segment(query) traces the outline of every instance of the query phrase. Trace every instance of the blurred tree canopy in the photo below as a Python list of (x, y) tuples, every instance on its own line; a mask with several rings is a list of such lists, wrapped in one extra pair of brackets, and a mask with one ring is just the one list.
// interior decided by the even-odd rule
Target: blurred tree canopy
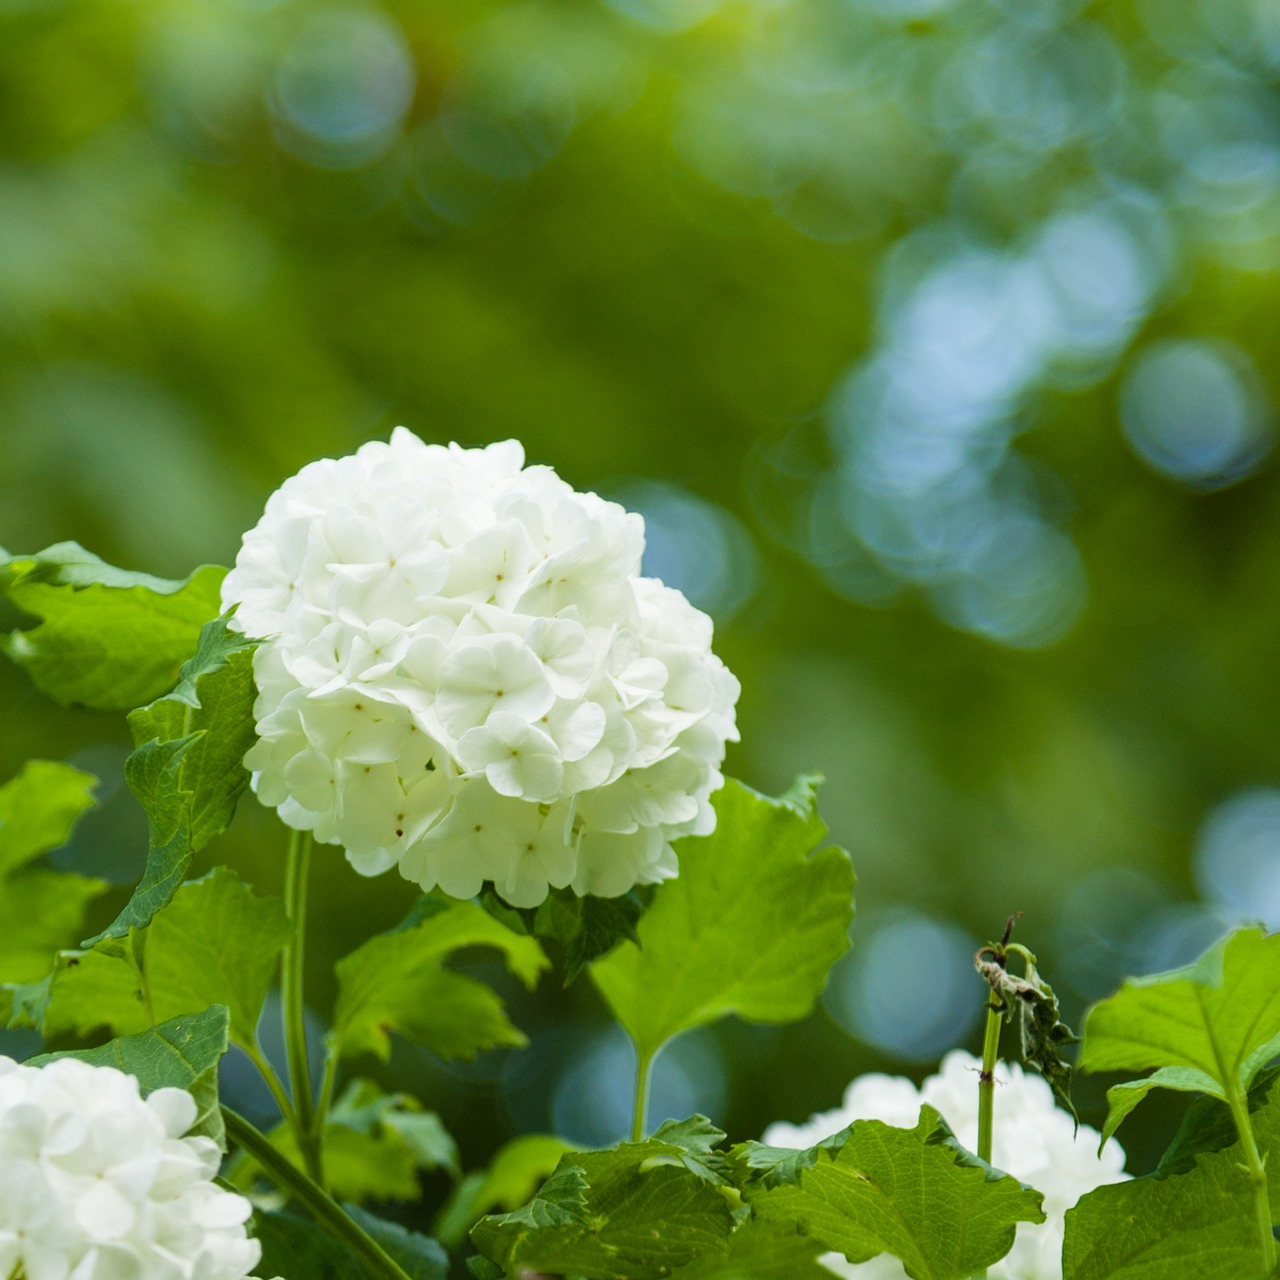
[[(777, 792), (801, 769), (826, 772), (822, 808), (861, 877), (853, 945), (814, 1020), (786, 1033), (731, 1027), (676, 1043), (659, 1074), (654, 1111), (704, 1109), (743, 1137), (833, 1103), (850, 1074), (870, 1066), (928, 1064), (976, 1029), (983, 997), (970, 957), (1014, 909), (1072, 1016), (1126, 974), (1180, 964), (1239, 917), (1280, 925), (1280, 715), (1275, 704), (1280, 491), (1274, 467), (1280, 206), (1280, 9), (1266, 0), (461, 0), (427, 6), (388, 0), (0, 0), (0, 544), (19, 552), (71, 537), (118, 564), (179, 577), (201, 562), (229, 563), (269, 492), (304, 463), (407, 425), (427, 440), (521, 438), (531, 459), (643, 511), (649, 523), (649, 566), (717, 618), (717, 646), (745, 686), (732, 773)], [(390, 1077), (435, 1072), (431, 1095), (475, 1164), (510, 1132), (555, 1128), (578, 1142), (616, 1138), (630, 1070), (590, 991), (511, 997), (533, 1047), (448, 1073), (419, 1054), (393, 1057)], [(59, 858), (123, 884), (139, 869), (142, 820), (119, 779), (127, 738), (120, 719), (53, 711), (9, 668), (0, 671), (0, 777), (29, 757), (67, 758), (101, 777), (100, 805)], [(335, 946), (309, 956), (322, 991), (336, 953), (405, 910), (407, 885), (357, 878), (335, 859), (316, 888)], [(237, 826), (211, 850), (267, 890), (278, 887), (283, 833), (247, 801)]]

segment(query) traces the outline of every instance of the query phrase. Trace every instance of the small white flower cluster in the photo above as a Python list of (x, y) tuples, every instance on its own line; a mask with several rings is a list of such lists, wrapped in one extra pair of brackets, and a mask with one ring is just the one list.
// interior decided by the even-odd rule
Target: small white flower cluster
[[(1019, 1223), (1012, 1251), (989, 1269), (992, 1280), (1061, 1280), (1065, 1214), (1081, 1196), (1099, 1186), (1125, 1180), (1123, 1148), (1112, 1138), (1098, 1156), (1099, 1132), (1083, 1124), (1076, 1133), (1072, 1119), (1055, 1104), (1050, 1086), (1038, 1075), (1026, 1072), (1017, 1064), (1001, 1063), (997, 1069), (992, 1164), (1043, 1193), (1044, 1224)], [(814, 1115), (806, 1125), (773, 1124), (763, 1136), (766, 1144), (806, 1149), (857, 1120), (875, 1119), (897, 1127), (915, 1127), (922, 1103), (933, 1107), (943, 1116), (963, 1146), (976, 1151), (978, 1131), (978, 1079), (982, 1061), (963, 1050), (946, 1055), (937, 1074), (927, 1078), (919, 1089), (909, 1079), (870, 1073), (853, 1079), (839, 1109)], [(851, 1280), (904, 1280), (906, 1273), (900, 1261), (888, 1254), (854, 1265), (833, 1252), (820, 1259), (830, 1270)]]
[(715, 828), (709, 796), (719, 785), (726, 740), (735, 739), (736, 679), (711, 652), (712, 624), (677, 591), (638, 575), (645, 534), (642, 518), (590, 493), (577, 493), (546, 466), (524, 467), (522, 446), (512, 440), (480, 449), (427, 445), (402, 428), (348, 457), (309, 464), (273, 494), (223, 585), (224, 607), (238, 606), (232, 625), (265, 642), (255, 654), (257, 742), (246, 757), (258, 797), (292, 826), (343, 846), (356, 869), (371, 876), (397, 865), (405, 878), (465, 899), (489, 879), (514, 906), (536, 906), (553, 886), (609, 897), (677, 873), (671, 840)]
[(115, 1069), (62, 1058), (37, 1069), (0, 1056), (0, 1276), (44, 1280), (243, 1280), (260, 1259), (260, 1244), (245, 1234), (250, 1202), (213, 1184), (220, 1163), (216, 1143), (205, 1137), (183, 1137), (197, 1116), (192, 1095), (180, 1089), (163, 1088), (142, 1099), (136, 1079)]

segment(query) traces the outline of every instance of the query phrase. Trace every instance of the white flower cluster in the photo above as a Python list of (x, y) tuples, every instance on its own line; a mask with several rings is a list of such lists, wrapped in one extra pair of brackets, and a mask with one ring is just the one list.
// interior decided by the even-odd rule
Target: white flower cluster
[(736, 679), (711, 652), (712, 623), (678, 592), (638, 573), (645, 535), (642, 518), (590, 493), (577, 493), (546, 466), (523, 467), (523, 449), (514, 440), (474, 450), (425, 444), (403, 428), (346, 458), (311, 463), (273, 494), (223, 585), (224, 607), (238, 606), (232, 625), (265, 642), (255, 654), (257, 742), (246, 758), (258, 796), (290, 825), (343, 847), (355, 868), (370, 876), (397, 865), (405, 878), (465, 899), (489, 880), (516, 906), (537, 906), (552, 886), (609, 897), (677, 873), (672, 839), (715, 828), (709, 796), (718, 787), (726, 740), (735, 739)]
[(260, 1245), (245, 1234), (250, 1202), (213, 1184), (219, 1165), (219, 1148), (207, 1137), (182, 1137), (197, 1117), (192, 1096), (181, 1089), (161, 1088), (142, 1100), (136, 1079), (115, 1069), (62, 1058), (37, 1069), (0, 1056), (0, 1276), (34, 1280), (242, 1280), (259, 1261)]
[[(1001, 1063), (997, 1069), (992, 1164), (1043, 1193), (1044, 1224), (1019, 1223), (1012, 1251), (989, 1269), (992, 1280), (1061, 1280), (1064, 1216), (1081, 1196), (1099, 1186), (1125, 1180), (1123, 1148), (1112, 1138), (1098, 1156), (1099, 1132), (1083, 1124), (1076, 1133), (1071, 1118), (1056, 1105), (1048, 1083), (1016, 1064)], [(930, 1105), (942, 1115), (964, 1147), (977, 1150), (979, 1059), (961, 1050), (946, 1055), (937, 1074), (927, 1078), (919, 1089), (909, 1079), (870, 1073), (853, 1079), (839, 1109), (815, 1115), (806, 1125), (773, 1124), (763, 1137), (771, 1145), (806, 1149), (857, 1120), (875, 1119), (897, 1127), (915, 1127), (922, 1104)], [(865, 1263), (851, 1264), (838, 1254), (826, 1254), (821, 1260), (831, 1271), (850, 1280), (905, 1280), (906, 1271), (897, 1259), (886, 1253)]]

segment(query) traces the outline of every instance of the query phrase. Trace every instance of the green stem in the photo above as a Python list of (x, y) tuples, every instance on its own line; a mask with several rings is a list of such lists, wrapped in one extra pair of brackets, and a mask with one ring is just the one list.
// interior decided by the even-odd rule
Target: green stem
[(296, 1129), (297, 1118), (287, 1092), (277, 1073), (263, 1052), (257, 1041), (240, 1045), (268, 1086), (285, 1121)]
[(309, 1175), (323, 1185), (320, 1145), (314, 1130), (314, 1112), (305, 1024), (304, 979), (306, 903), (311, 847), (311, 833), (293, 831), (290, 838), (285, 883), (285, 904), (293, 929), (291, 940), (282, 957), (282, 1007), (287, 1055), (298, 1143)]
[[(988, 1005), (984, 1036), (982, 1067), (979, 1082), (978, 1154), (980, 1158), (990, 1164), (992, 1159), (994, 1123), (995, 1070), (998, 1060), (1000, 1034), (1003, 1021), (1003, 1014), (993, 995)], [(985, 1280), (989, 1273), (985, 1268), (973, 1280)]]
[(637, 1045), (637, 1064), (631, 1137), (631, 1142), (642, 1142), (646, 1136), (647, 1114), (651, 1070), (655, 1054), (642, 1054)]
[(347, 1247), (372, 1275), (384, 1280), (410, 1280), (409, 1276), (363, 1228), (357, 1223), (315, 1182), (278, 1151), (258, 1129), (237, 1113), (224, 1106), (222, 1112), (228, 1136), (248, 1154), (280, 1189), (288, 1193), (302, 1205), (316, 1222)]
[(331, 1041), (328, 1045), (321, 1088), (313, 1119), (313, 1131), (317, 1137), (317, 1142), (321, 1141), (332, 1102), (339, 1062), (339, 1054), (336, 1044)]
[(1245, 1095), (1234, 1079), (1229, 1087), (1227, 1100), (1238, 1132), (1245, 1161), (1245, 1170), (1254, 1187), (1255, 1215), (1264, 1266), (1263, 1276), (1270, 1277), (1276, 1271), (1278, 1256), (1270, 1209), (1268, 1182), (1264, 1161), (1259, 1153)]
[(1003, 1018), (1002, 1011), (995, 1004), (992, 996), (993, 1003), (988, 1004), (984, 1038), (982, 1068), (979, 1081), (978, 1156), (989, 1164), (992, 1156), (994, 1121), (995, 1069), (998, 1060), (999, 1040)]

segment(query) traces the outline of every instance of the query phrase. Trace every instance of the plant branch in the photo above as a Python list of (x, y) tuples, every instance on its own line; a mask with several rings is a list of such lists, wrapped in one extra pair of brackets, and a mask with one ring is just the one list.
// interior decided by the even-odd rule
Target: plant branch
[(646, 1136), (648, 1103), (652, 1063), (655, 1055), (641, 1053), (637, 1045), (637, 1062), (631, 1137), (632, 1142), (642, 1142)]
[(1263, 1276), (1270, 1277), (1276, 1270), (1278, 1258), (1270, 1207), (1268, 1181), (1264, 1159), (1260, 1156), (1249, 1113), (1247, 1099), (1236, 1080), (1229, 1076), (1228, 1101), (1240, 1140), (1245, 1162), (1244, 1168), (1253, 1186), (1256, 1223), (1264, 1264)]
[(291, 940), (282, 957), (282, 1012), (297, 1139), (309, 1175), (323, 1186), (320, 1144), (314, 1129), (314, 1112), (305, 1021), (304, 980), (306, 904), (311, 848), (310, 832), (293, 831), (290, 838), (285, 883), (285, 904), (293, 929)]
[(284, 1120), (292, 1127), (296, 1128), (297, 1118), (288, 1094), (279, 1076), (263, 1052), (260, 1045), (255, 1041), (239, 1045), (260, 1073), (271, 1092)]
[(349, 1249), (371, 1275), (384, 1280), (412, 1280), (407, 1274), (365, 1230), (357, 1223), (315, 1182), (277, 1150), (265, 1135), (235, 1111), (223, 1106), (222, 1111), (228, 1136), (259, 1165), (268, 1178), (305, 1208), (315, 1221)]

